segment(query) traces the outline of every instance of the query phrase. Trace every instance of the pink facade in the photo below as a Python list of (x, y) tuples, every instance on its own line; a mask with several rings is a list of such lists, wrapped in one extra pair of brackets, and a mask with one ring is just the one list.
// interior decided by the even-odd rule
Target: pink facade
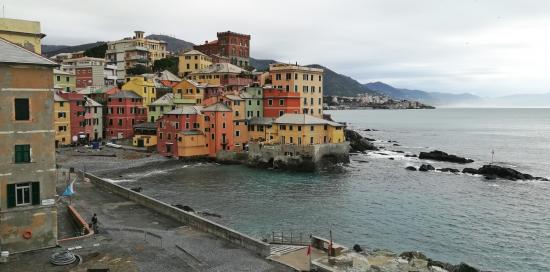
[(125, 139), (132, 138), (134, 134), (133, 126), (136, 124), (146, 122), (147, 118), (147, 109), (143, 105), (142, 98), (138, 95), (131, 91), (121, 91), (110, 96), (107, 101), (107, 114), (105, 122), (106, 138), (111, 139)]

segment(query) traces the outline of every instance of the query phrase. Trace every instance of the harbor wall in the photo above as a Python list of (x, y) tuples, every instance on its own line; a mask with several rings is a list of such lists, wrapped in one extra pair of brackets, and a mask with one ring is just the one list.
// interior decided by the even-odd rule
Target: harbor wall
[(264, 242), (217, 223), (188, 212), (182, 210), (173, 206), (155, 199), (139, 193), (107, 181), (89, 173), (84, 173), (85, 177), (89, 179), (94, 184), (107, 191), (114, 193), (118, 195), (173, 219), (181, 223), (199, 230), (213, 235), (250, 250), (264, 257), (270, 256), (270, 244)]
[(247, 164), (251, 166), (267, 167), (291, 169), (306, 171), (314, 170), (339, 163), (349, 163), (349, 142), (333, 143), (310, 145), (296, 145), (288, 144), (266, 145), (258, 143), (253, 143), (249, 144), (248, 159)]

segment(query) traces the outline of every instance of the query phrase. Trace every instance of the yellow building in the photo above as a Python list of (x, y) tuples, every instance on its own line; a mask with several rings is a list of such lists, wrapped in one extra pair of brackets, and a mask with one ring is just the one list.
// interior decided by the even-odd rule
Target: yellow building
[(240, 96), (236, 95), (228, 94), (222, 98), (224, 103), (230, 107), (233, 113), (233, 132), (234, 142), (235, 146), (243, 148), (248, 141), (249, 137), (248, 132), (246, 121), (246, 117), (245, 102)]
[(200, 156), (205, 156), (209, 154), (209, 153), (206, 141), (206, 137), (202, 131), (198, 130), (184, 130), (186, 131), (181, 131), (177, 133), (178, 147), (178, 155), (180, 158), (184, 158)]
[(278, 127), (273, 125), (275, 118), (265, 117), (255, 117), (250, 119), (247, 123), (248, 127), (248, 135), (249, 141), (258, 142), (274, 143), (279, 139), (277, 134), (278, 130)]
[(193, 100), (195, 105), (201, 105), (203, 101), (204, 97), (204, 91), (207, 84), (201, 84), (195, 81), (185, 79), (172, 87), (172, 91), (176, 99), (181, 99), (189, 101)]
[(69, 101), (63, 98), (56, 94), (54, 94), (54, 117), (55, 139), (55, 143), (56, 147), (63, 145), (67, 145), (71, 144), (70, 118), (70, 105)]
[(270, 65), (270, 74), (272, 85), (276, 88), (283, 89), (287, 91), (300, 93), (301, 100), (300, 107), (301, 113), (312, 115), (318, 117), (322, 117), (323, 111), (323, 69), (313, 68), (295, 65), (278, 63)]
[(135, 31), (135, 36), (107, 43), (106, 58), (109, 64), (117, 65), (117, 75), (120, 79), (126, 76), (126, 70), (140, 64), (151, 68), (155, 60), (166, 58), (168, 54), (167, 47), (167, 43), (163, 41), (145, 38), (143, 31)]
[(41, 54), (41, 39), (47, 35), (41, 33), (40, 22), (15, 19), (0, 18), (0, 37), (11, 42), (19, 45), (25, 48), (38, 54)]
[(126, 78), (126, 83), (122, 86), (121, 90), (133, 91), (134, 92), (143, 98), (143, 105), (147, 107), (156, 100), (156, 91), (154, 79), (150, 78), (141, 76), (135, 76)]
[(156, 146), (157, 144), (156, 127), (156, 123), (152, 122), (145, 122), (143, 123), (138, 123), (133, 126), (134, 132), (134, 136), (132, 141), (134, 146), (139, 147), (143, 147), (147, 148)]
[(193, 73), (205, 68), (206, 68), (212, 64), (212, 59), (208, 56), (199, 51), (195, 50), (191, 50), (184, 53), (179, 56), (178, 69), (178, 74), (180, 77), (184, 77), (191, 73)]
[(252, 82), (253, 75), (249, 72), (239, 67), (229, 63), (215, 63), (205, 68), (189, 74), (186, 78), (195, 81), (199, 83), (206, 83), (212, 85), (247, 85)]
[(76, 90), (76, 80), (75, 75), (68, 72), (62, 71), (63, 70), (54, 69), (54, 89), (63, 91), (68, 92), (72, 92)]

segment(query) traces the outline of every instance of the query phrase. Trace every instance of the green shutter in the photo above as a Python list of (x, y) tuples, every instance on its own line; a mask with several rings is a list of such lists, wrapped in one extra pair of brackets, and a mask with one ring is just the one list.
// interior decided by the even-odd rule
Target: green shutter
[(30, 145), (15, 145), (15, 163), (19, 163), (30, 162)]
[(7, 187), (7, 208), (12, 208), (16, 206), (16, 199), (15, 184), (8, 184)]
[(24, 161), (27, 162), (31, 162), (30, 153), (30, 145), (24, 145), (23, 148), (23, 153)]
[(40, 183), (38, 182), (32, 182), (31, 184), (32, 202), (31, 200), (32, 205), (40, 205)]

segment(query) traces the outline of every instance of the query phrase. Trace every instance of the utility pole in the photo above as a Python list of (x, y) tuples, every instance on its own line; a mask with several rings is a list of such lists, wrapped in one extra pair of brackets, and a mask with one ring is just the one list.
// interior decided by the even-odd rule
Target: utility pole
[(492, 149), (491, 154), (491, 164), (495, 163), (494, 162), (494, 152), (495, 154), (494, 149)]

